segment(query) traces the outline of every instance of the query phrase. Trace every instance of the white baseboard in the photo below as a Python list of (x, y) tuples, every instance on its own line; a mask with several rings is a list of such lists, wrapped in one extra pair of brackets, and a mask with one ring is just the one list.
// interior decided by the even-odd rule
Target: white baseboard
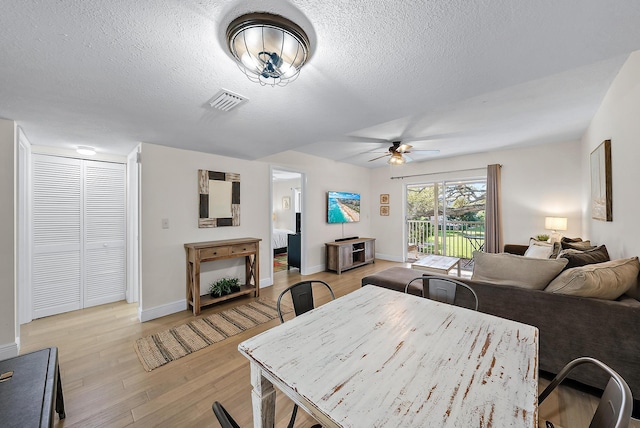
[(182, 311), (187, 310), (187, 303), (185, 298), (181, 300), (177, 301), (163, 305), (153, 308), (145, 310), (138, 309), (138, 317), (141, 322), (145, 322), (148, 321), (165, 316)]
[(273, 281), (271, 277), (267, 277), (269, 278), (262, 278), (260, 281), (260, 288), (268, 287), (269, 286), (273, 285)]
[(406, 261), (401, 257), (403, 256), (391, 255), (383, 254), (379, 253), (375, 253), (375, 258), (378, 259), (396, 262), (402, 262)]
[(19, 344), (17, 343), (7, 343), (9, 344), (0, 345), (0, 361), (18, 356), (19, 352)]
[(326, 270), (326, 268), (324, 264), (320, 264), (322, 265), (318, 265), (310, 267), (306, 269), (304, 275), (308, 275), (317, 273), (322, 272)]

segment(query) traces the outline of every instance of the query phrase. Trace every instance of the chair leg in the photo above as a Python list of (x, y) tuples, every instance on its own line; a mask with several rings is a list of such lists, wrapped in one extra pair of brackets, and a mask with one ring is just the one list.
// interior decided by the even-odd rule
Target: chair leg
[(290, 420), (288, 426), (288, 428), (293, 428), (297, 414), (298, 409), (298, 405), (296, 404), (294, 404), (294, 406)]

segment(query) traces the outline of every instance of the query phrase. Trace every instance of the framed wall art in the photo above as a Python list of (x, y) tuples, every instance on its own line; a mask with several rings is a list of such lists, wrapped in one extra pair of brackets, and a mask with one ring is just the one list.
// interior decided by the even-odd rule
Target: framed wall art
[(389, 194), (381, 194), (380, 197), (380, 204), (389, 204)]
[(389, 206), (383, 206), (385, 205), (381, 206), (380, 207), (380, 215), (383, 216), (389, 216)]
[(591, 190), (591, 214), (593, 219), (605, 221), (612, 221), (612, 183), (611, 140), (605, 140), (591, 153), (590, 158)]
[(199, 211), (198, 228), (205, 228), (240, 225), (240, 174), (203, 170), (198, 170), (198, 177), (199, 199), (200, 204)]

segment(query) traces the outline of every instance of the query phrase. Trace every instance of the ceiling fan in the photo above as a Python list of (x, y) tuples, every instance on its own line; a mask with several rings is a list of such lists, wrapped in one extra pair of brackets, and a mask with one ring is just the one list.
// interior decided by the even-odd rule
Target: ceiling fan
[[(408, 153), (411, 153), (412, 146), (401, 141), (393, 141), (391, 146), (388, 149), (388, 153), (374, 158), (368, 161), (371, 162), (385, 157), (390, 156), (387, 163), (391, 165), (401, 165), (409, 161), (413, 161), (411, 157), (407, 156)], [(417, 150), (413, 153), (428, 154), (435, 154), (439, 153), (439, 150)]]

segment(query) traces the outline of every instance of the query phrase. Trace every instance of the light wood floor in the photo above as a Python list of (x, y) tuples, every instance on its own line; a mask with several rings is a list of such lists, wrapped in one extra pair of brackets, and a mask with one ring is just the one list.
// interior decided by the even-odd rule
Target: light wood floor
[[(115, 303), (36, 320), (21, 327), (21, 354), (52, 346), (58, 347), (67, 417), (64, 421), (56, 421), (58, 427), (219, 427), (210, 407), (215, 400), (222, 402), (242, 427), (252, 426), (251, 392), (248, 361), (237, 352), (239, 342), (280, 323), (275, 320), (218, 343), (150, 372), (144, 371), (133, 349), (134, 341), (138, 338), (193, 319), (192, 313), (185, 311), (145, 323), (139, 323), (137, 319), (137, 304)], [(563, 387), (548, 398), (541, 408), (541, 414), (566, 427), (588, 426), (588, 422), (597, 402), (597, 398), (569, 387)], [(304, 279), (322, 279), (330, 284), (338, 297), (357, 289), (363, 276), (400, 264), (377, 260), (376, 263), (345, 272), (341, 275), (325, 272), (304, 277)], [(303, 279), (295, 270), (277, 273), (274, 286), (261, 289), (261, 297), (275, 297), (288, 285)], [(276, 427), (286, 427), (293, 403), (278, 392), (276, 415)], [(252, 300), (247, 297), (204, 310), (203, 314), (213, 313)], [(298, 415), (296, 427), (311, 426), (315, 421), (301, 410)], [(328, 301), (328, 295), (318, 295), (321, 303)], [(639, 428), (640, 422), (633, 421), (631, 426)], [(540, 387), (549, 382), (541, 378)]]

